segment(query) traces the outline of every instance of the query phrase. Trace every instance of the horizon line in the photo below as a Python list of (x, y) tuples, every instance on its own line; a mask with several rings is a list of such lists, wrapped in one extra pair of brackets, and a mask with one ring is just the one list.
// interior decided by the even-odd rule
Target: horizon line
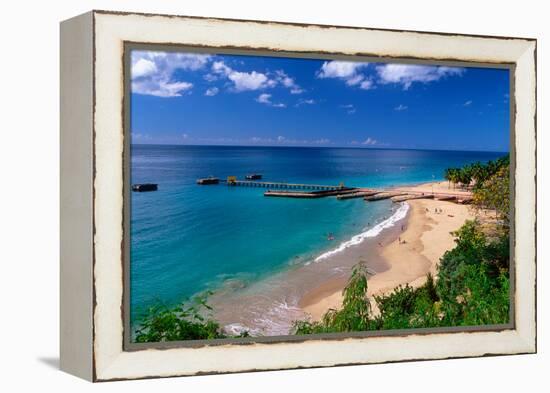
[(348, 149), (371, 150), (402, 150), (425, 151), (438, 151), (461, 152), (499, 153), (504, 154), (510, 154), (509, 150), (502, 151), (496, 150), (483, 150), (461, 149), (426, 148), (387, 147), (383, 147), (367, 146), (363, 147), (359, 146), (314, 146), (292, 145), (241, 145), (233, 144), (235, 145), (213, 144), (185, 144), (163, 143), (134, 143), (130, 142), (130, 146), (179, 146), (202, 147), (231, 147), (272, 148), (303, 148), (307, 149), (311, 148), (324, 149)]

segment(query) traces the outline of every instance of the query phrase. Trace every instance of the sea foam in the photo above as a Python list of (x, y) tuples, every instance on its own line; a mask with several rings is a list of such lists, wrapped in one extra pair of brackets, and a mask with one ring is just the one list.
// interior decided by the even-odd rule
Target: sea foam
[(313, 261), (317, 262), (321, 261), (331, 256), (341, 252), (348, 248), (359, 244), (367, 238), (371, 238), (376, 236), (381, 233), (385, 229), (390, 228), (395, 225), (395, 223), (405, 218), (409, 209), (409, 205), (406, 203), (401, 203), (401, 204), (394, 214), (387, 219), (379, 223), (373, 227), (361, 233), (354, 236), (349, 240), (342, 243), (336, 248), (320, 255)]

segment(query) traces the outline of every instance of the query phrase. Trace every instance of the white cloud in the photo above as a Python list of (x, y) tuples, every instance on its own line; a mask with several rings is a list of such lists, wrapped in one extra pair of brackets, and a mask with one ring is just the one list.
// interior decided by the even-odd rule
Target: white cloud
[(271, 99), (272, 95), (267, 93), (262, 93), (257, 97), (256, 101), (262, 104), (263, 104), (274, 107), (281, 108), (283, 108), (287, 106), (283, 103), (275, 103), (271, 101)]
[(212, 65), (212, 71), (219, 74), (228, 75), (231, 73), (232, 69), (223, 63), (223, 61), (215, 61)]
[(144, 58), (140, 58), (132, 65), (131, 72), (132, 78), (138, 78), (150, 75), (157, 72), (157, 68), (154, 62), (150, 60)]
[(250, 142), (257, 144), (258, 143), (271, 143), (274, 141), (270, 138), (252, 137), (250, 138)]
[(352, 114), (356, 113), (356, 109), (353, 104), (346, 104), (344, 105), (340, 105), (341, 108), (345, 109), (348, 114)]
[(137, 94), (150, 95), (160, 97), (176, 97), (181, 96), (183, 92), (189, 90), (193, 87), (193, 83), (183, 82), (171, 82), (163, 80), (151, 80), (145, 79), (143, 80), (139, 80), (132, 82), (132, 92)]
[(355, 74), (357, 75), (352, 76), (346, 80), (346, 84), (350, 86), (353, 86), (359, 84), (363, 81), (364, 77), (364, 76), (360, 74)]
[(132, 132), (131, 135), (132, 143), (147, 143), (151, 141), (152, 139), (151, 135), (142, 133)]
[(219, 88), (215, 87), (211, 87), (213, 88), (208, 88), (205, 93), (206, 96), (214, 96), (218, 94), (219, 92)]
[(464, 102), (463, 106), (469, 106), (474, 102), (471, 100), (466, 100), (468, 101)]
[(211, 82), (213, 82), (219, 79), (219, 76), (216, 75), (211, 73), (208, 73), (203, 76), (203, 77), (206, 81)]
[(332, 144), (331, 140), (327, 138), (311, 139), (300, 139), (288, 138), (284, 136), (280, 135), (274, 138), (268, 137), (262, 137), (254, 136), (242, 142), (249, 144), (258, 145), (275, 145), (298, 146), (311, 146)]
[(212, 66), (212, 70), (213, 72), (226, 77), (232, 82), (234, 90), (238, 92), (245, 91), (250, 91), (262, 89), (273, 86), (276, 82), (268, 78), (266, 74), (254, 71), (250, 72), (242, 72), (236, 71), (221, 61), (215, 61)]
[(304, 90), (300, 86), (296, 84), (295, 80), (289, 76), (282, 70), (277, 70), (275, 73), (276, 77), (276, 81), (286, 88), (290, 89), (290, 93), (293, 94), (300, 94), (304, 92)]
[(316, 101), (313, 99), (299, 99), (295, 106), (298, 107), (301, 105), (312, 105), (316, 104)]
[(437, 81), (443, 78), (454, 75), (459, 76), (463, 74), (464, 68), (452, 67), (396, 64), (387, 64), (376, 67), (379, 83), (386, 84), (393, 83), (402, 85), (405, 90), (409, 89), (412, 84), (416, 82), (421, 83), (427, 83)]
[(393, 109), (396, 111), (403, 111), (408, 109), (408, 106), (401, 104), (399, 105)]
[(360, 72), (361, 71), (368, 67), (369, 63), (338, 61), (327, 61), (329, 62), (324, 62), (317, 74), (317, 78), (336, 78), (344, 80), (347, 86), (358, 86), (362, 89), (368, 90), (373, 87), (373, 82)]
[(321, 69), (318, 73), (318, 78), (340, 78), (348, 80), (356, 76), (359, 69), (367, 67), (368, 63), (353, 62), (341, 61), (329, 61), (323, 63)]
[(369, 66), (369, 63), (352, 62), (342, 61), (328, 61), (323, 63), (320, 70), (316, 73), (318, 78), (337, 78), (342, 80), (349, 86), (354, 86), (366, 90), (374, 89), (376, 83), (383, 84), (393, 83), (402, 85), (406, 91), (413, 83), (427, 83), (451, 76), (459, 76), (463, 74), (465, 68), (455, 67), (396, 64), (390, 64), (380, 65), (376, 67), (376, 78), (373, 78), (365, 73), (365, 69)]
[(259, 95), (256, 101), (260, 103), (267, 104), (271, 104), (270, 97), (271, 99), (271, 94), (264, 93)]
[[(293, 78), (288, 75), (282, 70), (278, 70), (274, 72), (262, 72), (254, 71), (246, 72), (238, 71), (229, 66), (222, 61), (215, 61), (212, 65), (212, 74), (207, 74), (204, 79), (213, 80), (220, 77), (224, 77), (230, 80), (233, 84), (233, 90), (236, 92), (261, 90), (274, 87), (279, 86), (289, 89), (291, 94), (302, 94), (305, 90), (298, 85)], [(284, 105), (277, 104), (273, 105), (283, 107)]]
[(370, 89), (374, 88), (374, 83), (372, 80), (368, 79), (361, 81), (359, 88), (366, 90), (370, 90)]
[(174, 97), (181, 96), (183, 92), (190, 90), (194, 85), (189, 82), (174, 79), (174, 73), (178, 70), (195, 71), (204, 68), (210, 60), (210, 55), (184, 53), (175, 53), (147, 51), (132, 51), (131, 64), (132, 93), (150, 95), (161, 97)]
[(254, 71), (250, 73), (244, 72), (239, 72), (233, 71), (228, 77), (234, 84), (236, 91), (253, 90), (257, 90), (263, 88), (267, 86), (268, 79), (265, 74)]
[(378, 142), (376, 140), (370, 137), (369, 137), (364, 141), (361, 143), (364, 145), (374, 145)]

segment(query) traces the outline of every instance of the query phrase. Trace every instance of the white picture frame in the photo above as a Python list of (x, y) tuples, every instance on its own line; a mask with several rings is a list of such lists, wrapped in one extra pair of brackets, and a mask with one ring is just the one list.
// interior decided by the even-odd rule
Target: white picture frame
[[(536, 39), (492, 37), (331, 26), (306, 25), (177, 16), (92, 11), (61, 23), (61, 369), (90, 381), (99, 381), (345, 365), (417, 360), (532, 353), (536, 350)], [(124, 261), (125, 199), (124, 176), (125, 154), (125, 44), (139, 44), (207, 48), (223, 51), (245, 51), (319, 57), (370, 57), (408, 62), (466, 63), (504, 65), (513, 70), (512, 146), (513, 188), (513, 322), (508, 326), (497, 329), (450, 329), (438, 332), (415, 331), (365, 336), (314, 337), (291, 341), (250, 342), (138, 348), (129, 348), (124, 341)]]

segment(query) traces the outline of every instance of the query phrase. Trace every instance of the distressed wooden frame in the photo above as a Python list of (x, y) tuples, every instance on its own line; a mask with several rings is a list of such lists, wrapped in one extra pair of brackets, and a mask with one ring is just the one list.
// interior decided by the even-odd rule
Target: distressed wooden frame
[[(536, 40), (531, 39), (475, 36), (342, 27), (93, 11), (61, 23), (61, 366), (64, 371), (95, 381), (327, 366), (536, 352)], [(443, 331), (402, 331), (392, 334), (348, 335), (302, 338), (298, 341), (255, 340), (251, 342), (135, 347), (124, 341), (124, 252), (125, 248), (124, 199), (125, 142), (125, 116), (124, 55), (126, 46), (139, 44), (185, 47), (209, 47), (225, 53), (229, 51), (255, 51), (330, 58), (356, 56), (411, 62), (470, 63), (504, 66), (513, 69), (512, 145), (515, 159), (513, 201), (515, 209), (513, 247), (515, 287), (512, 324), (496, 329), (447, 329)]]

